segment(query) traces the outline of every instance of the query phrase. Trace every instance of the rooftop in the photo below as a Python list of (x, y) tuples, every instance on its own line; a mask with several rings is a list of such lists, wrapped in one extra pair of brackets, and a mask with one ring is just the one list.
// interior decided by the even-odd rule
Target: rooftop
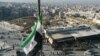
[(73, 37), (77, 38), (82, 37), (94, 35), (96, 35), (100, 34), (100, 30), (92, 27), (84, 26), (80, 26), (71, 28), (70, 27), (68, 28), (58, 28), (54, 29), (50, 30), (52, 29), (47, 30), (48, 35), (49, 35), (54, 39), (59, 39), (64, 38)]

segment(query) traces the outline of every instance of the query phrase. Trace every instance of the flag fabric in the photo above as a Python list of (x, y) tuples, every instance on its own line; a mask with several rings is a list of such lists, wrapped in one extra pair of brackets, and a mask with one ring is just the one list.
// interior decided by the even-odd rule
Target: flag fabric
[(29, 37), (25, 37), (27, 38), (21, 43), (21, 45), (26, 55), (31, 56), (35, 56), (37, 52), (41, 49), (42, 49), (42, 29), (43, 31), (42, 24), (42, 16), (40, 16), (39, 15), (38, 20), (34, 26), (35, 27), (30, 28), (32, 29), (32, 32), (27, 36)]

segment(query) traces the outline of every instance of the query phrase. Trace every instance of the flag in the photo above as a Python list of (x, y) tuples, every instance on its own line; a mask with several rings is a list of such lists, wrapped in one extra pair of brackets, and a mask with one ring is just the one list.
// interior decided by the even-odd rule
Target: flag
[(38, 51), (42, 48), (42, 29), (43, 31), (42, 26), (42, 16), (40, 16), (39, 15), (38, 20), (34, 26), (33, 28), (32, 26), (32, 31), (27, 38), (23, 41), (21, 45), (26, 55), (31, 56), (35, 56)]

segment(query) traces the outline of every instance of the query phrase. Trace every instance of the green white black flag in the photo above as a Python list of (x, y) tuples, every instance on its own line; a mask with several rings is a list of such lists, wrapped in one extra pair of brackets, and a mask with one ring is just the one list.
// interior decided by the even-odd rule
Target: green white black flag
[[(31, 51), (36, 49), (35, 48), (37, 45), (39, 47), (38, 50), (41, 48), (42, 44), (42, 29), (43, 31), (42, 27), (42, 23), (41, 25), (42, 19), (41, 21), (42, 17), (40, 16), (39, 15), (38, 20), (36, 23), (34, 27), (31, 28), (33, 28), (32, 31), (27, 38), (23, 41), (21, 45), (26, 55), (29, 55), (30, 52), (33, 52)], [(36, 50), (37, 52), (37, 49)], [(32, 55), (33, 55), (33, 54), (32, 53)]]

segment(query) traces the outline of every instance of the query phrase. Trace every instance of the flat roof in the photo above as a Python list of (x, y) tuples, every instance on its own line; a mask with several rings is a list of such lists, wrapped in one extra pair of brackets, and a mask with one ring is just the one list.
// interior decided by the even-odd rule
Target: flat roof
[(58, 39), (70, 37), (74, 37), (72, 35), (62, 34), (56, 33), (58, 34), (53, 34), (51, 35), (53, 39)]
[(78, 29), (72, 28), (74, 29), (68, 30), (67, 28), (65, 29), (60, 30), (62, 29), (58, 30), (54, 29), (56, 30), (47, 30), (47, 34), (51, 36), (53, 39), (57, 39), (66, 38), (73, 37), (77, 38), (82, 37), (94, 35), (96, 35), (100, 34), (100, 30), (95, 28), (88, 28), (82, 29), (76, 28)]

